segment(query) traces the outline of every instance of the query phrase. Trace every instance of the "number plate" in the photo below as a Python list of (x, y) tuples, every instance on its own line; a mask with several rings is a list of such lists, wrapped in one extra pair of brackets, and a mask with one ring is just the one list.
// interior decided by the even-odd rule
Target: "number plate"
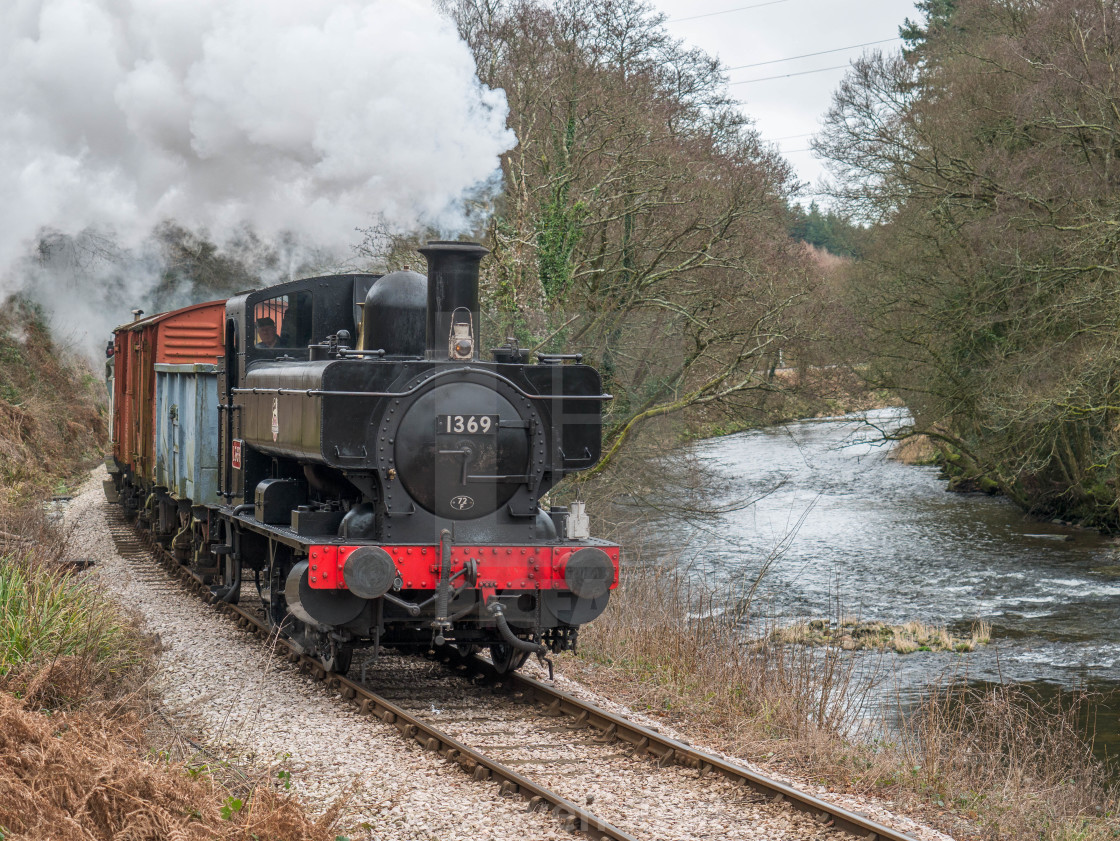
[(451, 434), (484, 435), (497, 433), (499, 424), (499, 415), (437, 415), (436, 433)]

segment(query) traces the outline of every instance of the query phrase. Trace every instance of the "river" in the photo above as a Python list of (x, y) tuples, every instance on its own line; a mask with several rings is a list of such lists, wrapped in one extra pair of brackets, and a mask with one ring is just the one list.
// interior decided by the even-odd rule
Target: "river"
[[(909, 420), (904, 410), (888, 409), (840, 418), (805, 421), (702, 441), (691, 447), (700, 469), (720, 489), (712, 503), (734, 508), (697, 523), (666, 518), (653, 527), (682, 545), (681, 561), (718, 588), (743, 592), (769, 557), (773, 558), (754, 600), (764, 612), (782, 619), (836, 616), (837, 612), (895, 624), (914, 619), (947, 627), (964, 637), (978, 619), (992, 624), (992, 644), (969, 654), (926, 652), (894, 657), (903, 691), (914, 692), (946, 673), (966, 674), (970, 679), (1027, 682), (1046, 692), (1056, 686), (1077, 686), (1105, 693), (1098, 707), (1099, 748), (1114, 755), (1119, 747), (1115, 695), (1120, 686), (1120, 546), (1096, 533), (1028, 518), (1004, 498), (947, 492), (936, 468), (905, 465), (891, 459), (881, 434)], [(733, 507), (742, 496), (753, 500), (743, 507)]]

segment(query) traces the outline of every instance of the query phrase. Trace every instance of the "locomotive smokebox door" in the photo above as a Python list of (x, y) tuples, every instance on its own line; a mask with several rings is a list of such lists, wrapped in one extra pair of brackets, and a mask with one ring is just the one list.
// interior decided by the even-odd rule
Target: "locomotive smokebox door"
[(437, 386), (415, 400), (402, 419), (395, 443), (395, 458), (401, 481), (412, 498), (426, 510), (448, 519), (464, 520), (487, 516), (508, 502), (526, 480), (530, 463), (528, 424), (522, 421), (517, 409), (503, 396), (478, 383), (455, 382)]
[(291, 521), (292, 512), (302, 501), (299, 483), (292, 479), (265, 479), (258, 484), (255, 491), (255, 518), (258, 522), (274, 525), (288, 525)]

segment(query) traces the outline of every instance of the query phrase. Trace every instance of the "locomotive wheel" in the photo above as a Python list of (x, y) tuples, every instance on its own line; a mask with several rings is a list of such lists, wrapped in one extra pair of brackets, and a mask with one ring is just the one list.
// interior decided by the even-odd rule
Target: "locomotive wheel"
[(478, 650), (478, 646), (471, 643), (452, 643), (436, 649), (435, 656), (451, 667), (456, 668), (468, 662)]
[(520, 651), (505, 643), (492, 643), (489, 647), (491, 659), (495, 669), (500, 674), (507, 674), (515, 671), (525, 663), (529, 656), (529, 652)]
[(448, 648), (452, 655), (458, 659), (465, 660), (471, 657), (478, 651), (478, 647), (471, 643), (457, 643), (452, 645)]
[[(354, 649), (350, 646), (343, 646), (315, 632), (309, 633), (305, 630), (301, 637), (296, 637), (297, 641), (302, 643), (311, 642), (308, 652), (313, 657), (327, 670), (342, 675), (346, 675), (351, 665)], [(303, 623), (297, 623), (305, 629)]]
[(211, 592), (224, 593), (226, 602), (237, 605), (240, 601), (241, 587), (230, 590), (234, 583), (240, 580), (241, 573), (237, 568), (232, 556), (226, 555), (223, 562), (219, 565), (222, 572), (219, 579), (220, 583), (211, 586)]
[(337, 648), (333, 656), (325, 657), (317, 657), (327, 670), (342, 675), (346, 675), (350, 668), (353, 655), (353, 648)]

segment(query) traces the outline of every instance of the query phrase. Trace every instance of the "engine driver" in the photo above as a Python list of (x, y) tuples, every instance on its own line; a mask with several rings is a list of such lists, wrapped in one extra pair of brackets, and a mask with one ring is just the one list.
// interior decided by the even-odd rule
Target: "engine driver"
[(277, 346), (278, 340), (278, 335), (275, 322), (271, 317), (263, 317), (256, 320), (257, 337), (256, 347), (261, 348), (273, 348)]

